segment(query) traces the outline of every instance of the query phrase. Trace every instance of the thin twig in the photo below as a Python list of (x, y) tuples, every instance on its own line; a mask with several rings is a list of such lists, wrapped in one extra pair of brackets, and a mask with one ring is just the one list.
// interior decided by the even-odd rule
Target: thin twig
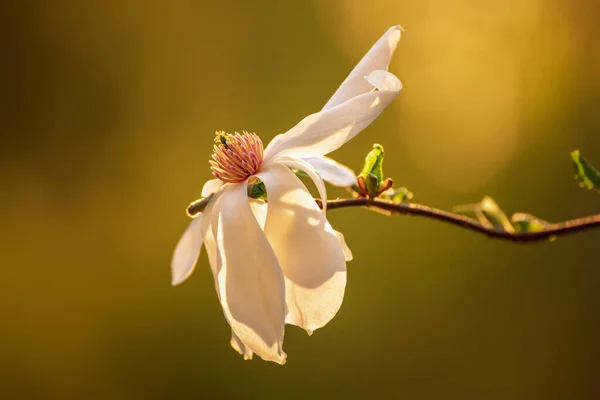
[[(332, 210), (341, 208), (363, 206), (380, 210), (395, 214), (423, 216), (445, 222), (481, 233), (489, 237), (503, 239), (515, 242), (531, 242), (551, 239), (558, 236), (594, 228), (600, 228), (600, 214), (544, 225), (543, 230), (535, 232), (509, 232), (499, 228), (487, 227), (475, 220), (465, 216), (414, 203), (396, 203), (380, 199), (370, 199), (363, 197), (357, 198), (331, 200), (327, 202), (327, 209)], [(322, 207), (321, 201), (317, 200), (318, 205)]]

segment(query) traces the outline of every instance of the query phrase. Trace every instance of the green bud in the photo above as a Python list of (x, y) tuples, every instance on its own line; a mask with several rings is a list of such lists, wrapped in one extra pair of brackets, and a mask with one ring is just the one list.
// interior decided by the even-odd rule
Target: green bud
[(213, 197), (214, 193), (211, 193), (209, 196), (198, 199), (193, 202), (187, 207), (186, 212), (189, 217), (193, 218), (195, 217), (202, 212), (203, 212), (212, 197)]
[(375, 197), (377, 193), (378, 193), (381, 181), (374, 173), (368, 173), (364, 182), (367, 193)]
[(580, 186), (589, 189), (595, 189), (600, 192), (600, 172), (596, 169), (581, 155), (579, 150), (573, 150), (570, 154), (575, 170), (575, 178), (580, 182)]
[(391, 187), (393, 183), (390, 179), (384, 179), (382, 167), (384, 156), (384, 147), (378, 144), (374, 144), (372, 149), (365, 158), (365, 162), (362, 171), (358, 176), (358, 180), (360, 188), (360, 192), (364, 195), (375, 197)]

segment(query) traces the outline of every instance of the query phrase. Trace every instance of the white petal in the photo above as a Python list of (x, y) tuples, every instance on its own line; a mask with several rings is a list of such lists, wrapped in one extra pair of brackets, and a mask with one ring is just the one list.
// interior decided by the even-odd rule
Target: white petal
[(253, 357), (253, 353), (239, 338), (232, 330), (232, 336), (230, 342), (231, 346), (239, 353), (243, 356), (244, 360), (251, 360)]
[(265, 233), (278, 259), (285, 276), (286, 302), (288, 310), (285, 322), (302, 327), (309, 333), (323, 326), (333, 318), (339, 309), (343, 299), (346, 281), (346, 265), (343, 252), (337, 236), (305, 187), (295, 174), (283, 165), (274, 164), (256, 175), (265, 183), (268, 197), (268, 210), (265, 228)]
[[(204, 243), (215, 282), (215, 284), (217, 295), (220, 299), (220, 294), (218, 280), (218, 274), (217, 249), (217, 245), (214, 232), (216, 232), (216, 226), (214, 230), (212, 224), (212, 219), (208, 217), (212, 212), (213, 208), (220, 209), (220, 202), (218, 199), (219, 193), (217, 193), (214, 200), (208, 204), (204, 211), (204, 212), (207, 217), (203, 219), (202, 230), (204, 234)], [(232, 330), (232, 335), (230, 343), (233, 348), (244, 357), (245, 360), (249, 360), (253, 358), (253, 353)], [(262, 225), (264, 226), (264, 221), (266, 218), (266, 203), (263, 211), (257, 207), (257, 210), (264, 214)], [(255, 208), (253, 205), (253, 213)], [(214, 221), (218, 221), (217, 217)]]
[(192, 221), (178, 242), (171, 261), (172, 279), (172, 285), (174, 286), (179, 284), (189, 277), (193, 271), (198, 259), (203, 241), (202, 226), (203, 219), (203, 214), (198, 214)]
[(203, 213), (205, 217), (202, 224), (202, 232), (204, 240), (204, 246), (206, 250), (209, 262), (217, 290), (217, 294), (219, 294), (217, 277), (219, 269), (217, 258), (216, 230), (218, 219), (218, 213), (213, 213), (213, 210), (219, 210), (221, 202), (220, 195), (222, 194), (218, 191), (207, 205)]
[(344, 235), (338, 231), (334, 231), (338, 239), (339, 243), (342, 248), (345, 260), (346, 261), (352, 261), (353, 257), (352, 253), (350, 249), (347, 245), (345, 241)]
[[(172, 286), (180, 284), (192, 274), (200, 254), (202, 245), (207, 231), (210, 225), (212, 208), (216, 201), (216, 196), (209, 201), (203, 212), (197, 215), (190, 224), (177, 244), (171, 263), (172, 275)], [(212, 193), (216, 193), (224, 183), (217, 179), (207, 181), (202, 190), (202, 196), (206, 197)], [(216, 262), (211, 262), (211, 268), (213, 268), (213, 274), (215, 274)], [(206, 245), (207, 249), (215, 252), (216, 248), (210, 248)], [(211, 256), (209, 250), (209, 261)]]
[(306, 160), (290, 157), (283, 156), (277, 158), (272, 161), (275, 163), (279, 163), (288, 167), (302, 171), (308, 175), (314, 183), (318, 190), (321, 201), (323, 205), (323, 211), (326, 211), (327, 197), (326, 188), (322, 178), (317, 172)]
[(218, 179), (214, 179), (206, 182), (204, 186), (203, 185), (202, 194), (201, 192), (202, 197), (206, 197), (212, 193), (215, 193), (220, 190), (224, 183), (220, 180)]
[(269, 144), (265, 150), (265, 166), (276, 156), (287, 155), (302, 158), (320, 156), (325, 155), (335, 150), (351, 139), (375, 120), (381, 113), (397, 96), (402, 86), (399, 80), (391, 73), (384, 71), (374, 71), (365, 79), (379, 90), (362, 94), (347, 101), (335, 107), (307, 116), (294, 127), (287, 132), (276, 136)]
[(322, 110), (325, 110), (334, 107), (356, 96), (370, 91), (372, 87), (362, 79), (374, 70), (388, 70), (390, 61), (400, 39), (402, 28), (399, 26), (394, 26), (389, 29), (373, 46), (356, 66), (327, 103)]
[(264, 200), (252, 199), (248, 198), (253, 213), (260, 227), (264, 230), (266, 220), (267, 210), (267, 204)]
[(265, 360), (273, 361), (284, 364), (286, 356), (282, 349), (285, 315), (285, 289), (283, 276), (274, 252), (252, 212), (247, 196), (247, 182), (224, 186), (221, 192), (218, 216), (217, 236), (218, 288), (224, 313), (233, 331), (245, 346)]
[(303, 159), (309, 163), (324, 180), (335, 186), (342, 187), (350, 187), (357, 182), (356, 174), (353, 170), (338, 162), (328, 157), (321, 156), (319, 157), (310, 157)]
[(380, 91), (400, 92), (402, 88), (402, 84), (395, 75), (383, 70), (376, 70), (364, 77), (368, 82)]

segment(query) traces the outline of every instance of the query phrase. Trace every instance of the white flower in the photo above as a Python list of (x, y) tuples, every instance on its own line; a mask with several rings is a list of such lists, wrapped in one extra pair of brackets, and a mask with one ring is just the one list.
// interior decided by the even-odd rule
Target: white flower
[[(211, 167), (217, 179), (208, 181), (202, 191), (202, 197), (215, 193), (202, 213), (194, 218), (177, 245), (172, 262), (172, 284), (179, 284), (192, 273), (204, 242), (214, 278), (217, 292), (226, 318), (232, 329), (231, 345), (248, 360), (255, 353), (264, 359), (284, 364), (286, 356), (282, 349), (285, 322), (305, 329), (309, 334), (328, 323), (336, 314), (342, 303), (346, 281), (346, 260), (352, 257), (341, 235), (333, 229), (307, 189), (290, 168), (304, 171), (315, 183), (324, 204), (326, 200), (324, 179), (341, 186), (349, 186), (356, 181), (351, 170), (324, 156), (340, 147), (370, 124), (401, 91), (401, 82), (387, 70), (392, 55), (400, 38), (401, 28), (397, 26), (389, 29), (375, 44), (354, 69), (321, 111), (306, 117), (290, 130), (275, 137), (264, 150), (258, 136), (245, 132), (232, 135), (218, 132)], [(268, 203), (247, 198), (247, 186), (258, 179), (263, 182), (267, 191)]]

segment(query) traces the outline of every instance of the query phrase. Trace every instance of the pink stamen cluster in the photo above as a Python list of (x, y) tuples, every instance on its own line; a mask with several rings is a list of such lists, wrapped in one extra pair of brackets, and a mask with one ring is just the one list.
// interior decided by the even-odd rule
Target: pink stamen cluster
[(222, 131), (217, 131), (216, 133), (214, 149), (210, 163), (212, 172), (215, 177), (224, 182), (233, 183), (239, 183), (258, 172), (263, 160), (263, 145), (261, 139), (255, 134), (244, 131), (241, 133), (228, 134)]

